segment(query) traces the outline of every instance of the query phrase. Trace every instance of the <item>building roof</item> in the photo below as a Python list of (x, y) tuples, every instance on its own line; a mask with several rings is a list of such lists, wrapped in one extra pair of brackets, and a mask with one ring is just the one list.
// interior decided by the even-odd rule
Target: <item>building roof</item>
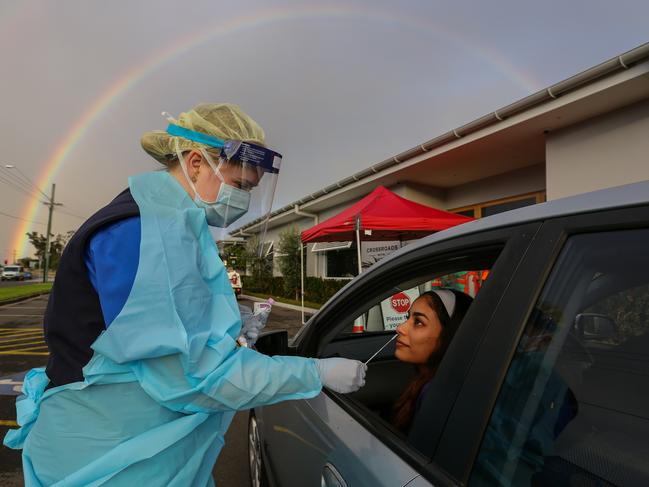
[[(447, 169), (457, 161), (458, 149), (472, 143), (481, 159), (483, 168), (477, 170), (475, 180), (495, 174), (499, 166), (509, 161), (514, 164), (521, 158), (520, 167), (530, 164), (522, 160), (522, 153), (544, 158), (544, 143), (539, 135), (649, 97), (649, 43), (645, 43), (631, 50), (539, 91), (477, 119), (400, 153), (289, 204), (272, 212), (270, 218), (280, 224), (289, 215), (293, 214), (292, 220), (301, 218), (294, 213), (295, 209), (319, 210), (318, 206), (329, 207), (355, 197), (363, 196), (370, 190), (365, 183), (386, 184), (385, 177), (397, 170), (402, 171), (407, 177), (409, 167), (435, 157), (435, 166), (438, 171), (435, 183), (453, 185), (453, 172)], [(248, 223), (232, 232), (233, 236), (251, 230), (262, 221), (258, 219)], [(503, 137), (508, 140), (517, 139), (517, 144), (510, 144), (508, 153), (503, 153)], [(471, 156), (471, 149), (459, 150), (460, 156)], [(348, 193), (347, 197), (340, 197), (344, 193)]]

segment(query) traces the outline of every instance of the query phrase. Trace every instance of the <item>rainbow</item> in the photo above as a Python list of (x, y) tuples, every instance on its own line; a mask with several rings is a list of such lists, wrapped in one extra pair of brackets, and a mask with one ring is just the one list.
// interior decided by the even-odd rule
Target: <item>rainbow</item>
[[(527, 92), (535, 91), (541, 85), (523, 72), (518, 70), (499, 52), (486, 46), (475, 43), (441, 26), (419, 18), (406, 16), (398, 12), (376, 10), (368, 11), (341, 4), (333, 4), (326, 7), (313, 7), (309, 6), (293, 8), (282, 7), (259, 11), (212, 24), (176, 41), (152, 56), (145, 62), (136, 65), (105, 89), (99, 96), (77, 120), (53, 151), (36, 181), (39, 187), (48, 190), (69, 154), (73, 151), (90, 128), (113, 103), (149, 74), (176, 57), (217, 37), (227, 35), (239, 31), (281, 22), (315, 20), (326, 18), (359, 19), (403, 25), (415, 30), (440, 37), (460, 47), (470, 55), (478, 57), (496, 68)], [(20, 223), (14, 235), (11, 248), (18, 249), (18, 255), (27, 255), (27, 247), (28, 241), (25, 234), (30, 231), (32, 224), (28, 221)], [(42, 206), (39, 200), (33, 200), (26, 207), (22, 215), (23, 220), (34, 220), (38, 209)]]

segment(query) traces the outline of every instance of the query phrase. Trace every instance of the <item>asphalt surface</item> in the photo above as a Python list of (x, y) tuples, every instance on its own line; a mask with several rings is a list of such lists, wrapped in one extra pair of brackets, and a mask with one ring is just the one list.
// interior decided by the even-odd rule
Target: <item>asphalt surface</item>
[[(47, 361), (47, 348), (43, 340), (42, 319), (48, 296), (41, 296), (21, 302), (0, 307), (0, 438), (3, 438), (8, 428), (16, 428), (15, 400), (19, 393), (24, 375), (31, 368), (44, 366)], [(226, 436), (226, 442), (213, 471), (214, 479), (218, 487), (239, 487), (249, 485), (249, 476), (247, 442), (247, 430), (248, 412), (238, 412)], [(0, 485), (4, 487), (23, 486), (23, 481), (20, 452), (0, 446)], [(287, 329), (290, 336), (294, 335), (300, 327), (300, 312), (274, 306), (267, 324), (267, 329)], [(239, 302), (252, 307), (252, 303), (243, 299)], [(14, 282), (9, 285), (23, 284)]]
[(40, 279), (30, 279), (32, 280), (20, 281), (0, 281), (0, 287), (12, 287), (33, 284), (41, 283), (43, 281)]

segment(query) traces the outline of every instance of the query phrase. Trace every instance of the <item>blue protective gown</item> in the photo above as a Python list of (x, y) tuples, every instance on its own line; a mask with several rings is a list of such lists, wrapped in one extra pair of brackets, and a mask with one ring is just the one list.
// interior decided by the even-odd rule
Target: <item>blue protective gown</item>
[(126, 303), (104, 333), (93, 343), (93, 357), (83, 370), (85, 380), (46, 390), (48, 379), (43, 369), (32, 369), (25, 378), (24, 395), (17, 402), (19, 430), (11, 430), (4, 439), (7, 447), (22, 448), (26, 486), (59, 485), (71, 486), (120, 485), (213, 486), (211, 471), (235, 411), (286, 400), (317, 396), (322, 386), (313, 360), (299, 357), (268, 357), (247, 348), (237, 348), (235, 341), (241, 326), (238, 308), (227, 275), (207, 226), (203, 209), (198, 209), (181, 186), (166, 172), (144, 174), (129, 179), (130, 190), (141, 212), (141, 241), (137, 274)]

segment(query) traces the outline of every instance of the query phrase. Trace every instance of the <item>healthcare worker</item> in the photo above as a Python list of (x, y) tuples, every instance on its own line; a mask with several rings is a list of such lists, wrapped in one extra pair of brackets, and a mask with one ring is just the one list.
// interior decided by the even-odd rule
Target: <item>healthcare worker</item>
[(243, 330), (234, 294), (208, 225), (224, 230), (246, 213), (263, 224), (269, 213), (281, 160), (280, 154), (265, 148), (262, 128), (233, 104), (201, 104), (171, 120), (167, 130), (148, 133), (141, 138), (143, 148), (168, 169), (129, 178), (129, 188), (84, 223), (65, 248), (45, 315), (45, 334), (50, 354), (46, 369), (32, 369), (25, 377), (23, 395), (17, 401), (18, 430), (11, 430), (4, 439), (7, 447), (22, 448), (25, 485), (213, 486), (211, 472), (235, 411), (282, 401), (314, 397), (325, 386), (344, 394), (364, 386), (365, 366), (360, 362), (339, 358), (321, 360), (298, 357), (268, 356), (238, 345), (239, 334), (255, 337), (258, 332), (256, 321)]

